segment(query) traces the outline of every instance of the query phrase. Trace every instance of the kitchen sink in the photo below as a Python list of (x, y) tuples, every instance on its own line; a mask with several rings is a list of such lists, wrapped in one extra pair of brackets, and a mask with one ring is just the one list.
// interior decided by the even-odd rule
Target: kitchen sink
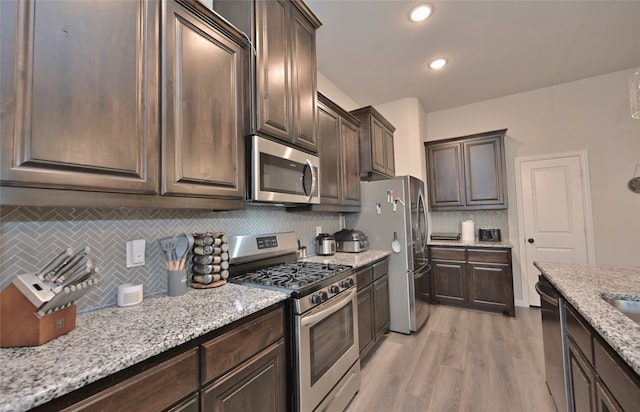
[(627, 298), (612, 297), (605, 295), (602, 298), (625, 315), (630, 318), (637, 323), (640, 323), (640, 300), (627, 299)]

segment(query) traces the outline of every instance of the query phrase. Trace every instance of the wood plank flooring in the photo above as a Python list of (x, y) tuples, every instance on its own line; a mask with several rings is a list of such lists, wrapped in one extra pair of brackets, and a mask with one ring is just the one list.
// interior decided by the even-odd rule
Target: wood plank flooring
[(382, 342), (373, 355), (363, 364), (361, 389), (348, 407), (347, 412), (381, 411), (421, 411), (444, 412), (464, 411), (483, 412), (552, 412), (556, 409), (545, 382), (541, 325), (539, 308), (516, 308), (516, 318), (509, 318), (502, 315), (436, 305), (432, 305), (430, 318), (424, 328), (416, 334), (406, 335), (391, 332)]

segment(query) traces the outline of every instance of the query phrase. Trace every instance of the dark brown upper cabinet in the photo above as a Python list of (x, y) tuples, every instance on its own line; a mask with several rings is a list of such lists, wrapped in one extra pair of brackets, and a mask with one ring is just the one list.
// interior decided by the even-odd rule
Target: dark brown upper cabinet
[(330, 206), (337, 206), (334, 211), (360, 211), (360, 178), (358, 130), (361, 122), (322, 94), (318, 93), (317, 137), (318, 135), (321, 178), (321, 205), (312, 205), (313, 210), (330, 210)]
[(164, 51), (163, 102), (165, 106), (162, 133), (163, 158), (162, 194), (213, 197), (243, 198), (245, 185), (245, 157), (244, 150), (245, 118), (244, 81), (248, 75), (248, 58), (241, 44), (230, 39), (219, 29), (180, 4), (169, 2), (166, 6), (165, 20), (166, 36)]
[(235, 1), (214, 1), (215, 10), (248, 35), (256, 52), (252, 64), (252, 133), (264, 134), (315, 153), (318, 149), (316, 133), (316, 103), (317, 81), (316, 46), (316, 29), (321, 26), (321, 22), (301, 0), (239, 0)]
[(248, 130), (249, 112), (247, 87), (249, 46), (243, 34), (195, 0), (106, 2), (102, 1), (56, 2), (29, 1), (0, 1), (2, 35), (0, 77), (2, 105), (0, 122), (2, 151), (0, 175), (3, 205), (94, 207), (130, 207), (185, 208), (226, 210), (244, 208), (244, 136)]
[(504, 209), (508, 208), (506, 189), (505, 156), (504, 151), (504, 137), (507, 129), (425, 143), (429, 194), (429, 204), (431, 210), (467, 210), (490, 209)]
[(2, 26), (1, 85), (2, 107), (1, 113), (2, 155), (1, 178), (3, 186), (147, 194), (158, 193), (159, 123), (158, 118), (158, 41), (159, 3), (145, 1), (95, 2), (1, 1)]
[(395, 177), (394, 148), (393, 134), (396, 128), (390, 123), (377, 111), (372, 106), (368, 106), (349, 112), (361, 122), (359, 131), (360, 153), (360, 176), (362, 180), (377, 180)]

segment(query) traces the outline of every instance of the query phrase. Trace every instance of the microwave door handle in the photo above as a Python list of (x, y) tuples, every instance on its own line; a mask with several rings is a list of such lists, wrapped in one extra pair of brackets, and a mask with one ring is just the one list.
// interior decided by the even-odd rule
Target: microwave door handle
[(311, 172), (312, 178), (312, 182), (310, 191), (307, 198), (307, 201), (310, 201), (316, 189), (317, 182), (317, 178), (315, 170), (312, 163), (309, 159), (306, 159), (306, 163), (309, 168)]

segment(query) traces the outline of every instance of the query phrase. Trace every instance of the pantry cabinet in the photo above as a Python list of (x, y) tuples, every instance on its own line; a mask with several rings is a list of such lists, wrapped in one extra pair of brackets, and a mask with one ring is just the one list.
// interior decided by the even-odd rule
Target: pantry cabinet
[(316, 29), (321, 26), (321, 22), (301, 0), (240, 0), (236, 1), (214, 1), (214, 9), (245, 33), (251, 40), (255, 53), (252, 63), (252, 102), (253, 124), (252, 133), (261, 133), (294, 145), (315, 153), (319, 149), (316, 134), (316, 103), (317, 81), (316, 46)]
[(322, 94), (318, 93), (318, 129), (317, 133), (319, 145), (320, 168), (322, 172), (321, 179), (321, 206), (313, 210), (325, 208), (329, 205), (335, 206), (334, 211), (359, 211), (360, 202), (359, 151), (358, 133), (359, 121)]
[(390, 123), (376, 110), (372, 106), (368, 106), (349, 112), (361, 122), (359, 130), (360, 152), (360, 176), (362, 180), (377, 180), (395, 177), (394, 144), (393, 134), (396, 128)]
[(1, 145), (0, 185), (3, 205), (98, 207), (197, 208), (223, 210), (244, 208), (244, 139), (249, 119), (248, 92), (244, 85), (248, 74), (248, 44), (240, 32), (195, 0), (106, 2), (102, 1), (58, 2), (27, 0), (1, 2), (2, 36), (0, 79), (3, 107), (0, 115)]
[(358, 331), (360, 355), (360, 359), (364, 360), (370, 355), (371, 351), (384, 335), (389, 331), (390, 321), (389, 290), (389, 281), (388, 277), (389, 267), (389, 258), (385, 259), (364, 267), (357, 268), (356, 273), (356, 279), (358, 291)]
[(506, 191), (506, 181), (504, 145), (504, 137), (507, 129), (425, 143), (427, 166), (427, 173), (429, 192), (429, 203), (430, 209), (435, 211), (450, 210), (506, 209), (508, 205)]
[(430, 246), (433, 284), (433, 298), (435, 303), (452, 305), (482, 310), (502, 312), (511, 316), (515, 316), (515, 310), (512, 273), (511, 250), (506, 248), (456, 247)]

